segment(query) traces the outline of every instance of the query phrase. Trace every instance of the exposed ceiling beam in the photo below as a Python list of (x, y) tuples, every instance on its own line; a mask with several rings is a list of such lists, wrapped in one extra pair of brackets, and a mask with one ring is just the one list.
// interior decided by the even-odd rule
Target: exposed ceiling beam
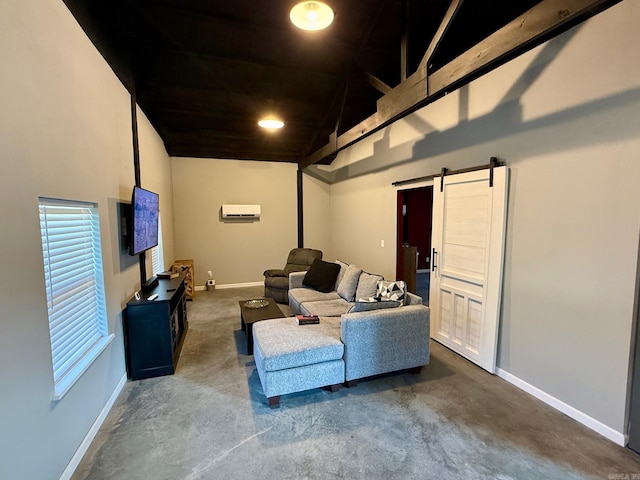
[(409, 6), (407, 0), (402, 0), (401, 9), (402, 9), (401, 18), (402, 26), (401, 47), (401, 53), (400, 57), (401, 65), (400, 78), (401, 82), (407, 78), (408, 70), (408, 52), (409, 48), (408, 41), (408, 24)]
[[(323, 134), (323, 130), (332, 113), (335, 106), (341, 97), (348, 81), (351, 75), (350, 71), (349, 74), (345, 76), (344, 82), (345, 86), (344, 89), (336, 90), (336, 92), (331, 101), (327, 103), (322, 116), (317, 116), (322, 120), (316, 122), (316, 127), (313, 133), (312, 137), (310, 137), (307, 147), (304, 151), (305, 153), (309, 152), (315, 143)], [(330, 133), (330, 142), (334, 142), (334, 133)], [(319, 109), (316, 111), (321, 111), (324, 109)]]
[(390, 92), (392, 88), (377, 77), (367, 71), (361, 70), (361, 72), (367, 82), (374, 88), (381, 93), (386, 94)]
[(420, 71), (425, 69), (428, 67), (428, 63), (440, 44), (445, 34), (452, 22), (463, 3), (463, 0), (453, 0), (450, 5), (446, 13), (428, 47), (421, 61), (417, 70)]
[(419, 70), (382, 97), (378, 102), (377, 112), (310, 155), (298, 162), (301, 169), (320, 162), (325, 158), (335, 156), (337, 152), (407, 115), (434, 100), (443, 94), (464, 84), (547, 40), (578, 23), (617, 3), (622, 0), (544, 0), (444, 66), (428, 76), (426, 67)]
[(293, 163), (298, 163), (300, 156), (296, 153), (265, 152), (263, 149), (233, 149), (227, 148), (223, 145), (210, 148), (204, 147), (200, 145), (183, 145), (175, 146), (167, 153), (173, 157), (189, 157), (209, 159), (223, 159), (246, 160), (256, 161), (257, 158), (263, 161)]
[[(352, 59), (353, 64), (349, 70), (345, 72), (345, 84), (344, 91), (346, 96), (349, 80), (353, 73), (353, 68), (358, 65), (358, 60), (368, 41), (374, 30), (376, 24), (383, 10), (384, 4), (386, 2), (380, 2), (375, 15), (372, 18), (370, 22), (366, 33)], [(323, 122), (319, 124), (314, 139), (309, 143), (310, 147), (306, 152), (310, 151), (312, 145), (320, 138), (323, 127), (325, 123), (330, 117), (335, 106), (341, 95), (337, 94), (333, 97), (333, 101), (328, 104), (323, 116)], [(330, 136), (330, 144), (335, 144), (337, 147), (337, 133), (335, 130)], [(341, 110), (336, 121), (339, 125), (344, 108), (344, 98), (341, 106)]]

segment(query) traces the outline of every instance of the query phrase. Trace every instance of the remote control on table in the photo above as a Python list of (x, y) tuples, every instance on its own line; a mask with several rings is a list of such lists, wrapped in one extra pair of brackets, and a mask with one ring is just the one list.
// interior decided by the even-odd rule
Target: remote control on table
[(151, 301), (155, 300), (158, 296), (158, 294), (154, 294), (150, 296), (146, 299), (150, 301)]

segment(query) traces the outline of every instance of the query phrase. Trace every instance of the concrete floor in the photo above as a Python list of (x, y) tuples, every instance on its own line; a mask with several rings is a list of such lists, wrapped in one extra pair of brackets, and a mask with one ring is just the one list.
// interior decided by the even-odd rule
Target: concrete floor
[(640, 457), (628, 449), (622, 448), (495, 376), (489, 374), (433, 342), (431, 362), (419, 375), (404, 373), (386, 375), (360, 382), (357, 387), (333, 393), (319, 389), (282, 397), (280, 409), (268, 409), (252, 357), (246, 355), (244, 336), (239, 329), (239, 300), (261, 297), (262, 287), (199, 292), (188, 306), (190, 326), (176, 375), (127, 383), (72, 479), (78, 480), (195, 479), (502, 479), (603, 479), (640, 478)]

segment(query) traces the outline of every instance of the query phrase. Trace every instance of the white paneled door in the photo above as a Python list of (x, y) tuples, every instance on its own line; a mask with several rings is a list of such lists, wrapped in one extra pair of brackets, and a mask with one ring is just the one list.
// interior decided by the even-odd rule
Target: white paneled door
[(431, 337), (490, 372), (495, 374), (502, 279), (506, 214), (507, 170), (505, 166), (435, 178), (434, 185), (432, 241), (432, 264), (430, 297), (431, 319)]

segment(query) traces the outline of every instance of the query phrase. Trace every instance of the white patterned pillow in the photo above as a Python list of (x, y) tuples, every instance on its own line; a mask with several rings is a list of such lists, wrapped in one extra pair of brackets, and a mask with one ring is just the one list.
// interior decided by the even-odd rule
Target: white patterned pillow
[(376, 297), (387, 300), (393, 300), (398, 301), (402, 304), (406, 303), (405, 302), (406, 292), (406, 283), (403, 281), (379, 281), (377, 284)]
[(380, 309), (393, 308), (399, 307), (402, 303), (399, 301), (384, 299), (377, 297), (368, 297), (364, 298), (358, 298), (354, 304), (347, 313), (356, 312), (360, 312), (376, 310)]

